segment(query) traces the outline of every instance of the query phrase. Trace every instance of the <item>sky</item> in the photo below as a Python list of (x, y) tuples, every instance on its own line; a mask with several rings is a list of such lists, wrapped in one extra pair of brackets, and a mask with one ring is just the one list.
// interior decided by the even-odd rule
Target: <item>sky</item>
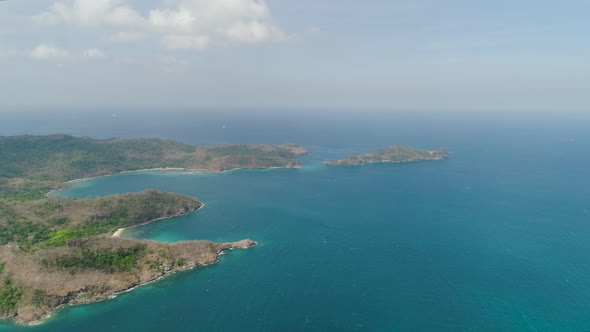
[(529, 111), (590, 111), (590, 2), (586, 0), (547, 1), (543, 0), (491, 1), (425, 0), (63, 0), (0, 0), (0, 111), (65, 108), (80, 109), (128, 108), (251, 109), (404, 110)]

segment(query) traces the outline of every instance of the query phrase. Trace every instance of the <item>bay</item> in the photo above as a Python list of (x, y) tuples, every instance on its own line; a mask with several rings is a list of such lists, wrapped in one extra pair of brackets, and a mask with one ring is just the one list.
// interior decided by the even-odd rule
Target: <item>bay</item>
[[(296, 170), (233, 171), (221, 174), (169, 172), (128, 173), (81, 182), (58, 194), (67, 197), (89, 197), (154, 188), (186, 194), (200, 199), (207, 205), (196, 213), (128, 230), (125, 236), (171, 242), (194, 239), (234, 241), (249, 237), (259, 242), (257, 248), (225, 254), (218, 264), (175, 275), (104, 302), (60, 309), (47, 323), (31, 328), (3, 324), (2, 329), (40, 331), (163, 331), (227, 331), (233, 329), (258, 331), (577, 331), (590, 329), (590, 179), (588, 172), (590, 161), (589, 119), (581, 115), (533, 117), (525, 113), (514, 115), (371, 114), (362, 118), (301, 115), (266, 117), (262, 114), (210, 114), (205, 118), (183, 113), (169, 116), (162, 126), (156, 126), (161, 115), (128, 113), (114, 117), (95, 114), (94, 129), (76, 127), (84, 116), (76, 114), (71, 121), (48, 120), (37, 132), (53, 131), (102, 137), (156, 136), (174, 138), (197, 144), (256, 143), (301, 143), (311, 151), (303, 160), (305, 168)], [(320, 162), (397, 143), (423, 148), (449, 147), (456, 157), (445, 161), (398, 164), (377, 164), (360, 167), (324, 167)], [(0, 125), (3, 135), (25, 132), (30, 123), (15, 117), (10, 128)], [(56, 118), (68, 119), (67, 113)]]

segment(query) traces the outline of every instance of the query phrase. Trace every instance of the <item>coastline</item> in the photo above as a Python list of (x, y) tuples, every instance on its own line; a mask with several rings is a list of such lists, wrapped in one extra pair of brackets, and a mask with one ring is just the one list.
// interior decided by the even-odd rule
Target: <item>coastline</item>
[(437, 161), (441, 161), (453, 158), (453, 156), (448, 157), (432, 159), (404, 160), (395, 161), (387, 160), (365, 161), (364, 162), (355, 164), (351, 163), (347, 163), (346, 160), (330, 160), (322, 162), (322, 165), (327, 166), (360, 166), (374, 164), (392, 164), (415, 163), (420, 162)]
[(219, 174), (232, 172), (242, 170), (257, 170), (262, 171), (266, 170), (285, 169), (300, 169), (304, 166), (300, 165), (298, 166), (286, 167), (282, 167), (278, 166), (272, 167), (251, 168), (234, 168), (226, 170), (216, 172), (212, 172), (207, 170), (204, 171), (214, 174)]
[[(258, 244), (250, 239), (233, 242), (217, 243), (205, 240), (179, 241), (188, 243), (147, 242), (143, 245), (133, 242), (142, 241), (140, 234), (125, 233), (126, 229), (187, 215), (201, 209), (205, 204), (185, 195), (159, 190), (158, 196), (149, 192), (135, 196), (130, 192), (119, 194), (124, 198), (107, 197), (95, 203), (94, 198), (108, 194), (92, 194), (93, 189), (98, 183), (117, 182), (124, 178), (137, 181), (140, 187), (150, 186), (145, 179), (158, 179), (157, 184), (188, 173), (188, 180), (198, 180), (199, 173), (222, 173), (243, 170), (258, 170), (302, 168), (301, 162), (295, 157), (308, 151), (296, 145), (278, 146), (267, 144), (241, 144), (222, 146), (218, 149), (198, 147), (193, 151), (190, 144), (170, 140), (139, 138), (134, 140), (116, 139), (93, 139), (62, 134), (49, 136), (22, 135), (16, 138), (27, 142), (48, 140), (52, 150), (39, 146), (43, 153), (35, 153), (32, 147), (23, 162), (9, 154), (7, 160), (15, 163), (16, 172), (8, 173), (7, 187), (28, 200), (37, 202), (15, 206), (15, 216), (22, 211), (35, 212), (35, 219), (29, 213), (24, 216), (50, 229), (28, 231), (28, 236), (35, 239), (38, 233), (44, 232), (65, 238), (65, 245), (61, 242), (53, 246), (37, 246), (28, 251), (19, 247), (17, 243), (24, 240), (21, 229), (11, 239), (15, 241), (3, 246), (1, 268), (8, 281), (15, 280), (14, 292), (22, 291), (6, 310), (1, 319), (10, 319), (18, 325), (38, 325), (55, 315), (55, 311), (66, 305), (87, 304), (102, 301), (166, 277), (170, 274), (216, 263), (228, 250), (249, 248)], [(78, 231), (72, 227), (92, 225), (85, 222), (105, 219), (109, 222), (93, 233)], [(72, 146), (83, 153), (88, 153), (92, 158), (83, 157), (85, 164), (79, 165), (77, 155), (69, 155)], [(150, 173), (133, 177), (116, 177), (101, 182), (101, 178), (111, 177), (125, 173)], [(53, 168), (53, 153), (59, 157), (60, 167)], [(51, 211), (60, 216), (54, 226), (52, 216), (47, 214)], [(97, 149), (95, 145), (106, 141), (113, 143)], [(46, 208), (43, 203), (56, 204)], [(141, 145), (142, 149), (136, 149), (136, 143)], [(45, 162), (48, 170), (40, 166)], [(168, 176), (155, 172), (168, 172)], [(125, 213), (132, 209), (135, 214)], [(46, 210), (37, 213), (37, 208)], [(120, 257), (126, 260), (120, 264)]]
[(64, 187), (52, 190), (46, 193), (45, 196), (48, 197), (52, 194), (67, 189), (72, 185), (78, 183), (84, 182), (101, 178), (114, 176), (116, 175), (130, 173), (153, 172), (196, 172), (208, 172), (207, 170), (201, 169), (196, 169), (174, 168), (153, 168), (151, 169), (144, 169), (123, 171), (111, 174), (100, 175), (93, 177), (88, 177), (75, 179), (64, 182), (65, 186)]
[[(100, 175), (92, 177), (87, 177), (75, 179), (64, 182), (64, 183), (69, 185), (77, 183), (84, 182), (101, 178), (113, 176), (121, 174), (131, 173), (152, 172), (168, 172), (166, 171), (173, 172), (208, 172), (204, 169), (197, 169), (175, 168), (147, 168), (149, 169), (128, 170), (115, 173), (111, 174)], [(66, 188), (61, 188), (53, 191), (58, 191)]]
[(424, 161), (439, 161), (452, 158), (453, 154), (448, 150), (444, 148), (440, 148), (436, 150), (422, 150), (395, 145), (387, 148), (376, 150), (372, 152), (354, 155), (343, 159), (327, 160), (322, 163), (322, 165), (329, 166), (360, 166), (368, 164), (381, 163), (388, 163), (392, 164), (405, 163), (410, 163)]
[(304, 167), (300, 165), (299, 166), (289, 167), (276, 167), (254, 168), (234, 168), (226, 170), (218, 171), (213, 171), (206, 169), (175, 168), (153, 168), (134, 170), (130, 170), (118, 172), (117, 173), (101, 175), (93, 177), (88, 177), (75, 179), (67, 181), (63, 183), (65, 186), (61, 188), (51, 190), (45, 194), (46, 198), (55, 193), (67, 189), (72, 185), (78, 183), (84, 182), (101, 178), (115, 176), (121, 174), (133, 173), (154, 172), (172, 172), (195, 173), (199, 173), (220, 174), (234, 171), (251, 169), (252, 170), (261, 170), (284, 169), (300, 169)]
[(116, 230), (111, 236), (112, 237), (122, 237), (122, 234), (126, 228), (120, 228)]
[(201, 202), (201, 206), (199, 206), (196, 210), (188, 212), (181, 214), (165, 217), (155, 219), (139, 224), (122, 228), (118, 228), (111, 236), (112, 237), (123, 237), (122, 235), (125, 230), (138, 227), (147, 225), (155, 222), (174, 218), (184, 216), (189, 214), (194, 213), (202, 209), (205, 205), (206, 204)]
[[(35, 326), (42, 325), (52, 318), (57, 311), (68, 306), (76, 306), (82, 304), (89, 304), (96, 303), (115, 298), (120, 294), (130, 292), (138, 288), (149, 284), (154, 283), (175, 273), (193, 270), (197, 267), (202, 267), (212, 265), (219, 262), (219, 258), (227, 252), (236, 249), (245, 249), (259, 244), (255, 241), (251, 241), (254, 243), (249, 247), (241, 247), (237, 244), (243, 241), (241, 241), (225, 244), (229, 247), (219, 249), (216, 255), (216, 259), (211, 262), (201, 264), (197, 263), (177, 269), (168, 271), (156, 278), (139, 283), (128, 288), (105, 296), (103, 298), (87, 302), (69, 303), (63, 303), (57, 306), (44, 316), (34, 321), (19, 323), (13, 321), (16, 325)], [(124, 171), (112, 174), (108, 174), (91, 177), (80, 178), (67, 181), (62, 183), (63, 187), (49, 191), (44, 195), (48, 197), (56, 192), (67, 189), (74, 184), (111, 176), (127, 173), (158, 172), (170, 172), (203, 173), (219, 174), (229, 172), (248, 169), (255, 170), (288, 169), (299, 169), (304, 166), (299, 165), (291, 167), (272, 167), (250, 168), (234, 168), (226, 170), (215, 171), (204, 169), (170, 168), (154, 168)], [(205, 203), (201, 202), (201, 205), (196, 209), (192, 211), (180, 214), (155, 219), (139, 224), (127, 227), (117, 229), (110, 237), (123, 238), (124, 231), (128, 229), (143, 226), (159, 221), (170, 219), (187, 215), (198, 211), (204, 207)]]
[[(232, 244), (227, 248), (222, 248), (217, 252), (216, 259), (211, 262), (201, 264), (197, 263), (173, 270), (166, 271), (159, 277), (140, 283), (106, 296), (104, 298), (93, 301), (76, 303), (63, 303), (52, 309), (48, 314), (37, 320), (22, 325), (25, 326), (37, 326), (46, 323), (57, 311), (66, 307), (97, 303), (113, 299), (117, 297), (118, 295), (130, 292), (136, 289), (159, 281), (167, 277), (176, 273), (191, 271), (198, 267), (204, 267), (219, 263), (220, 259), (219, 258), (227, 252), (237, 249), (248, 249), (259, 244), (255, 241), (250, 241), (254, 244), (248, 247), (234, 246), (246, 240), (239, 241), (225, 244)], [(21, 324), (17, 324), (13, 321), (16, 326)], [(182, 215), (189, 214), (187, 213)]]
[(72, 307), (86, 304), (90, 304), (97, 303), (113, 299), (117, 297), (118, 295), (130, 292), (136, 289), (159, 281), (175, 273), (193, 270), (196, 266), (201, 266), (205, 267), (219, 262), (219, 257), (223, 254), (220, 252), (216, 261), (212, 263), (200, 265), (195, 265), (189, 268), (182, 270), (177, 270), (167, 271), (162, 275), (156, 278), (130, 287), (130, 288), (119, 291), (114, 293), (99, 300), (94, 301), (86, 303), (63, 303), (56, 307), (50, 312), (45, 316), (35, 321), (29, 322), (23, 326), (36, 326), (41, 325), (49, 321), (53, 316), (56, 312), (67, 307)]

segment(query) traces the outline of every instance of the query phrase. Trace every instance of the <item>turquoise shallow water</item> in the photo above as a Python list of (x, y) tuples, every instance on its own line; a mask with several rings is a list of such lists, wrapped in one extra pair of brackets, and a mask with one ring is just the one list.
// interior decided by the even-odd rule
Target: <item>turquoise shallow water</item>
[[(590, 331), (590, 179), (588, 175), (590, 144), (586, 118), (539, 120), (522, 116), (526, 121), (494, 117), (457, 119), (392, 118), (363, 122), (356, 126), (335, 123), (340, 130), (325, 125), (284, 127), (281, 122), (259, 124), (260, 130), (220, 135), (204, 132), (182, 134), (187, 141), (197, 141), (208, 135), (212, 144), (241, 141), (300, 142), (311, 148), (303, 170), (234, 171), (218, 175), (150, 172), (119, 175), (83, 182), (59, 194), (73, 198), (137, 191), (147, 188), (158, 188), (194, 196), (207, 204), (197, 213), (126, 231), (126, 236), (170, 242), (191, 239), (233, 241), (249, 237), (259, 241), (259, 246), (246, 251), (233, 251), (223, 256), (219, 264), (175, 275), (101, 303), (60, 309), (50, 321), (33, 329), (3, 325), (4, 329), (30, 331), (169, 331), (227, 331), (231, 329), (254, 331)], [(401, 143), (427, 148), (445, 146), (456, 154), (448, 161), (338, 168), (321, 167), (320, 161), (390, 144)]]

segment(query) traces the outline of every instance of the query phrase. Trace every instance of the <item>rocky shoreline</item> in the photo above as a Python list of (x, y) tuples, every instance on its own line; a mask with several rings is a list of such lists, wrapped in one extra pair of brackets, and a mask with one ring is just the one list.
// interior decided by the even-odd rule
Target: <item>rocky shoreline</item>
[[(122, 293), (131, 291), (137, 288), (157, 281), (174, 273), (191, 270), (197, 267), (201, 267), (217, 263), (220, 255), (229, 250), (238, 249), (248, 249), (257, 245), (255, 241), (248, 239), (235, 242), (221, 243), (214, 243), (207, 241), (187, 241), (170, 244), (165, 244), (152, 241), (139, 241), (152, 249), (166, 250), (174, 259), (160, 263), (157, 270), (150, 270), (143, 266), (137, 271), (138, 279), (132, 278), (128, 275), (88, 273), (89, 275), (84, 276), (85, 271), (80, 271), (73, 275), (74, 279), (81, 276), (86, 280), (91, 275), (93, 284), (78, 288), (76, 287), (77, 281), (67, 282), (70, 272), (64, 271), (53, 271), (45, 274), (47, 278), (54, 280), (64, 280), (65, 284), (59, 286), (61, 292), (52, 296), (52, 302), (43, 308), (29, 306), (21, 308), (12, 315), (3, 315), (0, 319), (9, 319), (19, 325), (39, 325), (51, 318), (55, 311), (64, 306), (88, 304), (111, 299)], [(109, 237), (101, 240), (112, 239), (116, 241), (130, 244), (138, 241), (127, 239), (114, 239)], [(85, 243), (86, 246), (92, 247), (97, 245), (89, 239), (90, 243)], [(43, 287), (33, 282), (29, 287)], [(0, 254), (5, 255), (6, 248)], [(102, 287), (103, 291), (95, 291)], [(18, 250), (16, 246), (12, 250)], [(178, 263), (182, 260), (182, 264)]]

